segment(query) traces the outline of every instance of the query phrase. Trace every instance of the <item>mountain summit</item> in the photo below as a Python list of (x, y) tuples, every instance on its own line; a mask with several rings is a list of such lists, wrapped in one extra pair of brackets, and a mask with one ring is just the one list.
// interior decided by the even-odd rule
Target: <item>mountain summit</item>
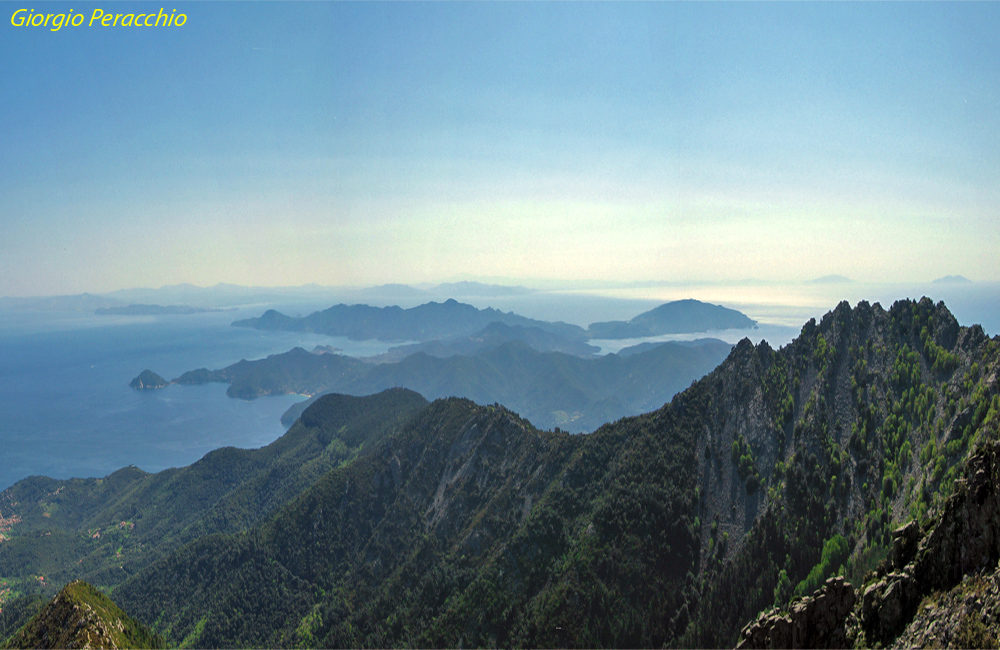
[(123, 612), (113, 601), (86, 582), (74, 581), (65, 587), (16, 634), (4, 643), (3, 648), (130, 648), (139, 649), (164, 647), (162, 639)]
[(606, 339), (639, 338), (669, 334), (695, 333), (729, 329), (750, 329), (756, 327), (756, 322), (740, 312), (732, 309), (691, 299), (686, 299), (666, 303), (626, 321), (613, 321), (592, 323), (587, 330), (591, 338)]

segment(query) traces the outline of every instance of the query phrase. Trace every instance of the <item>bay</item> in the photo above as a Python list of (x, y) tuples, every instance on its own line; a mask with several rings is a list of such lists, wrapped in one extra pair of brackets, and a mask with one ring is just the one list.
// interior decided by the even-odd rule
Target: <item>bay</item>
[(226, 397), (227, 385), (173, 386), (154, 391), (135, 391), (127, 383), (147, 367), (169, 380), (194, 367), (222, 368), (243, 358), (259, 358), (299, 346), (309, 350), (318, 345), (331, 345), (352, 354), (379, 354), (389, 346), (375, 341), (358, 343), (314, 334), (257, 331), (229, 325), (234, 320), (260, 314), (260, 307), (245, 310), (156, 317), (117, 317), (75, 313), (0, 311), (0, 491), (26, 476), (41, 475), (59, 478), (104, 476), (124, 466), (135, 465), (149, 472), (190, 464), (209, 451), (226, 445), (252, 449), (269, 443), (285, 432), (279, 416), (303, 396), (269, 396), (249, 402)]

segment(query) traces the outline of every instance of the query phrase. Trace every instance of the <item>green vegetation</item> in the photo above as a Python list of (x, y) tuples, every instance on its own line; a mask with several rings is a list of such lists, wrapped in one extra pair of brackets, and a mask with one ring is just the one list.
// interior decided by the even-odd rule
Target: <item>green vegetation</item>
[(51, 602), (40, 608), (24, 626), (3, 644), (3, 648), (71, 648), (75, 647), (118, 648), (164, 648), (163, 640), (145, 626), (128, 616), (110, 599), (92, 586), (82, 581), (74, 581), (66, 586)]
[(13, 636), (29, 620), (38, 613), (48, 600), (38, 594), (22, 595), (13, 595), (7, 591), (0, 606), (0, 644), (5, 640)]
[(760, 476), (754, 459), (752, 450), (741, 434), (733, 442), (731, 453), (732, 462), (736, 466), (738, 474), (741, 480), (745, 482), (747, 492), (752, 493), (756, 491), (760, 484)]
[(973, 614), (969, 614), (963, 617), (956, 632), (953, 642), (955, 647), (964, 648), (995, 648), (998, 644), (998, 640), (988, 629), (981, 619)]
[[(590, 431), (604, 423), (658, 408), (694, 381), (711, 371), (729, 354), (731, 346), (718, 340), (694, 346), (671, 342), (629, 356), (609, 355), (589, 359), (556, 352), (539, 352), (520, 342), (507, 343), (472, 356), (455, 355), (443, 359), (420, 352), (395, 363), (372, 364), (340, 355), (312, 354), (300, 348), (261, 360), (242, 361), (219, 371), (198, 370), (189, 372), (174, 381), (179, 383), (228, 382), (230, 396), (245, 398), (284, 393), (318, 394), (330, 391), (355, 395), (371, 394), (402, 385), (431, 399), (453, 396), (465, 397), (482, 404), (501, 403), (524, 415), (537, 425), (549, 428), (557, 426), (576, 432)], [(290, 409), (293, 420), (304, 406)], [(573, 414), (571, 420), (557, 415), (562, 413)]]
[[(582, 438), (541, 432), (503, 408), (480, 408), (462, 399), (436, 402), (402, 431), (350, 465), (329, 474), (254, 533), (234, 538), (214, 538), (175, 556), (119, 587), (114, 594), (175, 638), (187, 638), (206, 611), (211, 613), (195, 644), (275, 645), (305, 636), (325, 645), (454, 645), (461, 635), (471, 644), (542, 645), (627, 639), (638, 645), (647, 638), (672, 639), (685, 623), (675, 617), (679, 605), (694, 597), (687, 575), (696, 566), (694, 504), (686, 487), (693, 478), (692, 451), (679, 436), (660, 435), (677, 417), (668, 413), (629, 420)], [(229, 611), (238, 604), (246, 614), (240, 622), (220, 620), (214, 612)], [(580, 598), (585, 611), (604, 614), (577, 621)]]
[(315, 403), (299, 423), (273, 444), (257, 450), (218, 449), (191, 466), (151, 475), (131, 466), (102, 479), (73, 479), (66, 481), (35, 477), (20, 482), (0, 495), (0, 511), (7, 515), (15, 505), (19, 521), (5, 534), (8, 538), (0, 544), (0, 575), (14, 592), (53, 594), (55, 586), (80, 577), (99, 585), (114, 585), (178, 547), (210, 533), (237, 533), (263, 520), (331, 470), (358, 456), (366, 448), (400, 427), (404, 421), (428, 404), (421, 395), (397, 388), (371, 397), (329, 396)]
[[(843, 572), (857, 581), (887, 557), (892, 530), (913, 514), (924, 516), (942, 499), (975, 445), (998, 437), (1000, 398), (995, 380), (1000, 360), (997, 345), (975, 330), (960, 328), (942, 304), (898, 302), (887, 312), (874, 305), (840, 306), (780, 351), (743, 341), (718, 368), (656, 411), (611, 422), (585, 437), (538, 429), (507, 408), (452, 398), (428, 404), (404, 390), (368, 398), (330, 397), (317, 401), (281, 440), (259, 452), (220, 450), (188, 468), (149, 476), (132, 467), (97, 481), (26, 480), (0, 496), (0, 511), (20, 517), (0, 547), (0, 574), (23, 595), (34, 584), (84, 571), (109, 588), (116, 601), (176, 646), (533, 646), (732, 647), (739, 629), (761, 610), (817, 588), (829, 574)], [(952, 365), (927, 340), (957, 359)]]
[(833, 576), (847, 558), (850, 551), (848, 540), (840, 534), (836, 534), (824, 543), (820, 561), (810, 571), (806, 578), (795, 587), (794, 596), (801, 596), (809, 595), (819, 588), (827, 578)]

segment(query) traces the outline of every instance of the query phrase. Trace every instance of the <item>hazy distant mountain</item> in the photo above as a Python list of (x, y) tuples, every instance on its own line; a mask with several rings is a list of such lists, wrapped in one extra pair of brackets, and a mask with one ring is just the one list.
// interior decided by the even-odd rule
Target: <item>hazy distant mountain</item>
[(534, 290), (521, 286), (498, 285), (467, 281), (462, 281), (451, 283), (441, 283), (429, 291), (441, 297), (497, 297), (522, 295), (534, 293)]
[(274, 310), (267, 311), (259, 318), (246, 319), (234, 322), (233, 326), (269, 330), (313, 332), (359, 340), (376, 339), (386, 341), (424, 341), (470, 335), (495, 322), (526, 327), (534, 327), (569, 338), (586, 339), (586, 334), (581, 327), (564, 323), (553, 323), (531, 319), (510, 312), (506, 313), (490, 308), (480, 310), (473, 306), (450, 299), (442, 303), (431, 302), (405, 310), (397, 306), (380, 307), (340, 304), (302, 318), (292, 318)]
[(692, 382), (709, 372), (724, 360), (733, 346), (720, 341), (698, 349), (672, 343), (629, 357), (610, 355), (587, 359), (556, 352), (539, 352), (516, 340), (472, 356), (454, 356), (442, 359), (423, 354), (415, 354), (396, 364), (382, 364), (374, 367), (349, 385), (345, 391), (352, 394), (370, 394), (395, 386), (410, 388), (430, 399), (452, 396), (466, 397), (480, 404), (503, 403), (544, 428), (559, 426), (574, 432), (591, 431), (604, 423), (659, 407)]
[(97, 309), (124, 306), (124, 302), (108, 297), (86, 293), (77, 295), (52, 296), (40, 297), (0, 297), (0, 309), (35, 311), (80, 311), (93, 312)]
[(399, 346), (391, 348), (388, 352), (373, 359), (382, 362), (397, 361), (418, 352), (441, 358), (457, 355), (472, 355), (514, 341), (520, 341), (541, 352), (556, 351), (583, 357), (594, 356), (600, 352), (600, 348), (590, 345), (577, 337), (568, 338), (540, 328), (494, 322), (488, 325), (483, 329), (471, 335)]
[(969, 284), (973, 282), (962, 275), (948, 275), (932, 281), (932, 284)]
[(165, 286), (158, 289), (144, 288), (118, 290), (104, 294), (84, 294), (17, 298), (11, 297), (0, 297), (0, 309), (11, 309), (37, 311), (81, 311), (94, 312), (98, 309), (124, 308), (134, 304), (155, 305), (189, 305), (193, 308), (210, 308), (245, 304), (278, 302), (299, 299), (315, 300), (319, 297), (333, 295), (331, 289), (312, 286), (285, 288), (259, 288), (220, 284), (210, 287), (199, 287), (187, 284)]
[(639, 315), (628, 321), (613, 321), (592, 323), (587, 330), (591, 338), (606, 339), (640, 338), (668, 334), (691, 333), (730, 329), (748, 329), (756, 327), (756, 322), (740, 312), (735, 310), (691, 299), (667, 303)]
[(117, 307), (99, 308), (94, 311), (95, 315), (128, 315), (132, 316), (141, 315), (184, 315), (224, 311), (220, 309), (182, 305), (168, 305), (166, 306), (154, 304), (131, 304), (124, 307)]
[[(374, 394), (391, 387), (406, 387), (430, 399), (452, 396), (466, 397), (484, 405), (500, 401), (545, 427), (559, 426), (577, 432), (591, 430), (606, 422), (658, 407), (688, 385), (717, 366), (733, 346), (715, 339), (699, 346), (669, 342), (630, 356), (609, 355), (587, 359), (559, 352), (539, 352), (517, 339), (469, 356), (457, 355), (440, 358), (421, 351), (395, 363), (373, 364), (341, 355), (309, 353), (300, 348), (254, 361), (242, 361), (220, 370), (201, 369), (184, 373), (174, 383), (195, 384), (214, 382), (229, 383), (228, 396), (249, 399), (268, 394), (318, 394), (334, 392), (356, 395)], [(295, 404), (281, 419), (290, 424), (312, 401)]]
[(813, 284), (826, 284), (849, 283), (853, 282), (853, 280), (843, 275), (831, 274), (810, 280), (808, 283)]
[(217, 307), (264, 303), (275, 303), (293, 301), (327, 301), (343, 290), (312, 284), (295, 287), (253, 287), (222, 283), (207, 287), (201, 287), (189, 284), (168, 285), (157, 289), (143, 288), (119, 290), (106, 295), (110, 298), (128, 303), (181, 304), (202, 307)]
[(617, 352), (618, 356), (626, 357), (645, 352), (661, 346), (670, 343), (682, 346), (693, 347), (709, 346), (720, 344), (730, 345), (718, 339), (712, 338), (703, 338), (689, 341), (651, 342), (645, 342), (635, 345), (623, 348)]
[(400, 301), (427, 300), (432, 297), (430, 293), (424, 290), (408, 285), (396, 283), (391, 283), (372, 287), (356, 288), (339, 292), (343, 300), (360, 302), (365, 301)]
[(308, 395), (331, 390), (336, 387), (348, 384), (369, 369), (372, 365), (351, 357), (323, 352), (311, 353), (297, 347), (288, 352), (253, 361), (242, 360), (223, 369), (214, 371), (203, 368), (186, 372), (171, 382), (181, 384), (230, 383), (227, 393), (230, 397), (250, 399), (265, 395), (304, 394)]

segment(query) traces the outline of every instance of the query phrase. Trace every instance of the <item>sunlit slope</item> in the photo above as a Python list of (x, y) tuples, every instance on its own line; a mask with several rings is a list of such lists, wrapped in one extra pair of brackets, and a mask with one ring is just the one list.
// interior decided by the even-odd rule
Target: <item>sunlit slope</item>
[[(0, 513), (13, 522), (0, 545), (0, 578), (13, 581), (17, 592), (39, 585), (36, 576), (43, 576), (45, 585), (60, 584), (79, 577), (101, 585), (115, 585), (169, 550), (205, 534), (238, 532), (256, 523), (337, 466), (348, 462), (428, 404), (420, 395), (399, 388), (369, 397), (328, 396), (312, 406), (301, 422), (269, 446), (253, 450), (225, 448), (214, 451), (190, 466), (149, 475), (135, 467), (122, 469), (105, 478), (60, 480), (34, 476), (19, 482), (0, 495)], [(28, 588), (15, 586), (26, 581)]]
[(615, 422), (583, 437), (542, 432), (509, 411), (454, 399), (437, 402), (371, 453), (330, 474), (248, 534), (204, 540), (160, 562), (114, 592), (172, 639), (196, 633), (198, 645), (259, 645), (442, 646), (473, 645), (564, 646), (729, 646), (742, 625), (764, 607), (808, 589), (842, 566), (849, 575), (863, 574), (887, 554), (890, 529), (912, 516), (922, 517), (950, 488), (968, 453), (979, 441), (996, 438), (998, 345), (976, 328), (960, 328), (943, 304), (899, 302), (888, 311), (863, 303), (853, 310), (844, 303), (782, 350), (742, 342), (719, 368), (656, 412)]
[(106, 596), (90, 585), (81, 581), (74, 581), (66, 586), (27, 623), (0, 647), (7, 648), (163, 648), (163, 640), (145, 626), (131, 618)]

